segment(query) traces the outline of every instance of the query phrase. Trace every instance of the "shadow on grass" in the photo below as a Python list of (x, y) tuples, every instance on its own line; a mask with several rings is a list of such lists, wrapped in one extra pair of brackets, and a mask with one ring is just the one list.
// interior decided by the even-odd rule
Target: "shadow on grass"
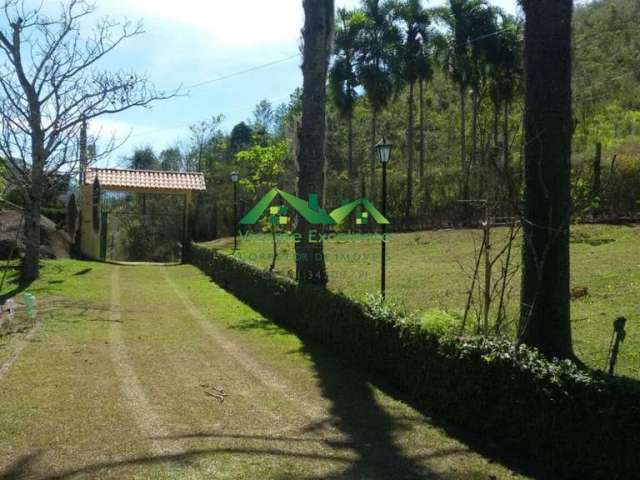
[[(20, 294), (30, 286), (32, 282), (30, 281), (23, 281), (19, 279), (20, 272), (18, 271), (7, 276), (7, 279), (11, 281), (14, 286), (12, 289), (4, 293), (0, 292), (0, 305), (4, 303), (7, 299), (12, 298)], [(2, 274), (0, 272), (0, 279)]]
[[(303, 477), (282, 472), (268, 478), (281, 479), (313, 479), (317, 478), (328, 479), (381, 479), (444, 478), (434, 473), (425, 473), (418, 477), (406, 475), (406, 468), (388, 470), (385, 474), (374, 464), (362, 466), (360, 461), (355, 461), (348, 455), (325, 455), (313, 451), (303, 452), (271, 447), (258, 448), (219, 447), (211, 448), (191, 449), (183, 452), (141, 456), (86, 465), (57, 472), (50, 472), (44, 475), (37, 475), (35, 465), (42, 451), (36, 451), (20, 457), (0, 472), (0, 480), (36, 479), (41, 480), (67, 480), (86, 475), (96, 475), (105, 470), (138, 466), (148, 466), (172, 464), (176, 466), (190, 466), (200, 457), (209, 457), (213, 455), (227, 455), (281, 457), (290, 460), (304, 460), (323, 461), (346, 466), (346, 470), (333, 476)], [(217, 440), (240, 440), (296, 443), (301, 442), (327, 442), (334, 448), (354, 448), (353, 442), (344, 441), (329, 441), (322, 439), (280, 436), (241, 434), (227, 434), (212, 432), (202, 432), (193, 434), (162, 437), (153, 437), (157, 440), (168, 440), (200, 438), (211, 438)], [(465, 449), (448, 449), (415, 457), (414, 460), (447, 456), (465, 452)], [(487, 478), (479, 476), (480, 471), (444, 477), (457, 479), (476, 478)], [(375, 463), (380, 464), (379, 458)], [(374, 471), (373, 475), (367, 474)]]
[[(0, 304), (4, 303), (7, 299), (17, 296), (32, 285), (33, 281), (25, 281), (20, 278), (20, 266), (11, 266), (14, 272), (6, 276), (4, 285), (7, 285), (6, 280), (10, 281), (14, 288), (4, 293), (0, 292)], [(64, 270), (61, 266), (54, 263), (50, 263), (45, 265), (41, 263), (40, 268), (41, 276), (45, 267), (59, 275), (63, 274)], [(55, 285), (64, 284), (66, 280), (64, 279), (53, 279), (51, 280), (47, 280), (47, 285)], [(90, 272), (92, 268), (88, 268), (72, 274), (75, 275), (83, 275)], [(31, 290), (34, 293), (41, 291), (45, 288), (41, 286), (40, 288)], [(2, 276), (4, 275), (3, 268), (0, 268), (0, 280), (2, 280)]]
[[(344, 366), (339, 357), (315, 340), (306, 338), (293, 328), (279, 323), (274, 319), (265, 319), (264, 323), (272, 321), (283, 329), (298, 336), (303, 343), (303, 348), (290, 353), (302, 353), (312, 361), (324, 396), (331, 401), (331, 413), (336, 417), (335, 426), (350, 438), (360, 457), (343, 474), (333, 477), (309, 477), (310, 479), (319, 478), (341, 479), (352, 478), (370, 478), (374, 480), (390, 478), (423, 478), (437, 475), (421, 472), (414, 458), (407, 457), (393, 444), (393, 435), (408, 427), (398, 419), (390, 417), (377, 403), (372, 385), (391, 397), (404, 402), (422, 414), (428, 422), (442, 429), (448, 436), (455, 438), (474, 451), (488, 458), (490, 463), (495, 461), (519, 474), (542, 480), (555, 478), (546, 466), (534, 463), (517, 451), (503, 447), (488, 437), (469, 432), (433, 415), (425, 405), (390, 386), (388, 381), (362, 370), (357, 371)], [(487, 478), (487, 473), (471, 472), (467, 475), (462, 473), (454, 474), (450, 478)], [(248, 304), (260, 313), (259, 306)], [(256, 327), (265, 330), (261, 321)], [(241, 300), (234, 292), (228, 292)], [(438, 448), (434, 445), (428, 448)]]
[(36, 461), (39, 456), (40, 451), (35, 451), (21, 456), (10, 465), (0, 472), (0, 480), (17, 480), (27, 478), (28, 474), (32, 471), (31, 466)]
[(82, 276), (87, 274), (91, 272), (92, 270), (92, 268), (87, 268), (82, 270), (81, 270), (73, 274), (73, 276)]
[[(180, 466), (187, 466), (200, 457), (215, 455), (236, 455), (286, 457), (287, 459), (316, 460), (342, 464), (348, 464), (352, 461), (348, 456), (326, 455), (311, 452), (307, 453), (274, 448), (253, 448), (222, 447), (218, 448), (192, 449), (182, 453), (142, 456), (113, 461), (101, 462), (44, 475), (36, 475), (34, 465), (39, 454), (33, 453), (22, 456), (10, 465), (0, 472), (0, 480), (14, 480), (32, 478), (40, 480), (66, 480), (74, 478), (80, 475), (95, 475), (102, 471), (133, 466), (148, 466), (165, 464), (168, 462)], [(363, 477), (359, 474), (355, 476), (343, 477), (330, 477), (324, 476), (318, 478), (351, 478), (355, 479), (368, 478), (382, 478), (380, 477)], [(298, 475), (289, 477), (284, 471), (278, 476), (269, 478), (302, 478)], [(383, 478), (388, 479), (408, 478), (392, 475)], [(289, 439), (280, 437), (281, 441), (292, 441)], [(252, 439), (252, 436), (246, 436), (247, 439)], [(220, 438), (227, 438), (223, 434)]]
[[(324, 457), (319, 455), (313, 458), (342, 462), (345, 467), (335, 474), (310, 475), (304, 478), (308, 480), (323, 479), (337, 480), (362, 479), (377, 480), (439, 478), (444, 477), (419, 465), (419, 460), (469, 453), (468, 448), (440, 448), (436, 445), (423, 445), (430, 453), (414, 456), (406, 455), (394, 440), (395, 436), (411, 430), (417, 425), (415, 419), (390, 415), (377, 401), (374, 389), (361, 374), (342, 365), (324, 348), (306, 345), (299, 351), (312, 360), (316, 374), (323, 396), (330, 401), (329, 416), (324, 420), (306, 425), (301, 431), (302, 435), (297, 437), (269, 435), (226, 434), (222, 432), (202, 432), (162, 438), (171, 439), (200, 438), (261, 440), (275, 442), (315, 443), (350, 454), (342, 457), (338, 454)], [(322, 434), (327, 427), (338, 430), (343, 438), (324, 438)], [(475, 475), (481, 472), (473, 472), (468, 475)], [(459, 475), (453, 478), (466, 478)]]
[[(412, 428), (412, 424), (396, 417), (390, 417), (379, 405), (374, 396), (374, 386), (389, 396), (407, 404), (423, 415), (424, 421), (440, 428), (449, 436), (456, 439), (466, 446), (461, 452), (476, 452), (507, 467), (517, 473), (534, 478), (548, 480), (555, 478), (541, 466), (535, 465), (516, 452), (502, 448), (490, 439), (466, 431), (431, 415), (425, 407), (392, 387), (383, 379), (349, 369), (343, 365), (342, 361), (323, 347), (314, 342), (308, 342), (298, 351), (313, 361), (324, 396), (332, 401), (331, 412), (337, 419), (336, 426), (351, 438), (361, 457), (344, 474), (333, 477), (310, 477), (315, 479), (326, 478), (334, 479), (365, 478), (380, 480), (391, 478), (413, 479), (439, 477), (425, 472), (414, 462), (421, 457), (407, 457), (394, 445), (393, 436)], [(469, 478), (493, 478), (486, 472), (469, 471), (452, 474), (446, 478), (464, 479)], [(438, 451), (438, 445), (423, 445), (429, 449)]]
[(578, 238), (570, 241), (571, 243), (578, 244), (587, 244), (591, 246), (599, 246), (609, 244), (617, 241), (616, 239), (610, 238), (601, 238), (597, 239), (585, 238)]
[(260, 317), (256, 317), (238, 321), (237, 323), (229, 327), (231, 329), (240, 331), (257, 330), (261, 330), (266, 334), (272, 336), (280, 336), (289, 335), (289, 332), (270, 321)]
[[(390, 415), (376, 400), (373, 388), (362, 375), (342, 365), (327, 351), (312, 344), (305, 344), (302, 350), (312, 361), (323, 396), (330, 401), (330, 412), (333, 425), (348, 438), (352, 448), (357, 455), (356, 460), (350, 463), (344, 471), (329, 477), (307, 477), (312, 478), (338, 479), (365, 478), (375, 480), (384, 480), (392, 478), (405, 479), (415, 479), (437, 476), (418, 465), (415, 458), (407, 457), (393, 440), (394, 435), (411, 429), (412, 425)], [(322, 424), (308, 426), (306, 430), (312, 432), (323, 428)]]
[(74, 478), (80, 475), (95, 475), (106, 469), (125, 468), (131, 466), (147, 466), (164, 464), (168, 462), (178, 465), (189, 465), (199, 457), (217, 454), (223, 455), (227, 454), (240, 455), (282, 456), (294, 459), (326, 460), (334, 462), (344, 462), (349, 460), (340, 457), (326, 456), (315, 453), (309, 453), (293, 452), (280, 449), (268, 448), (263, 449), (243, 448), (222, 448), (191, 449), (185, 452), (141, 456), (119, 460), (96, 463), (45, 475), (36, 475), (31, 473), (36, 469), (32, 467), (39, 455), (32, 453), (22, 456), (13, 463), (0, 472), (0, 480), (14, 480), (32, 478), (40, 480), (66, 480)]

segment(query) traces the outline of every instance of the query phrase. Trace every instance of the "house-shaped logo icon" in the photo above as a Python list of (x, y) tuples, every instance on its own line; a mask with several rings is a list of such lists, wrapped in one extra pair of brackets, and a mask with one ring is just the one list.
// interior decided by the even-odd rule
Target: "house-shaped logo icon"
[[(272, 225), (285, 225), (289, 223), (289, 208), (293, 209), (311, 224), (322, 225), (332, 225), (336, 223), (329, 214), (323, 209), (318, 207), (317, 195), (313, 194), (309, 196), (309, 201), (305, 201), (297, 197), (277, 188), (273, 188), (240, 220), (240, 224), (247, 225), (255, 224), (268, 209), (269, 213), (269, 223)], [(273, 201), (276, 197), (280, 197), (287, 204), (279, 206), (270, 206)]]
[(360, 199), (346, 203), (342, 206), (334, 210), (330, 214), (331, 218), (335, 221), (336, 224), (342, 223), (346, 217), (358, 207), (362, 207), (362, 211), (356, 216), (356, 225), (363, 225), (368, 224), (369, 218), (372, 217), (378, 224), (385, 225), (390, 223), (365, 197)]
[[(268, 210), (268, 223), (273, 226), (290, 224), (290, 209), (294, 210), (312, 225), (333, 225), (342, 223), (347, 216), (360, 206), (363, 210), (357, 215), (356, 224), (361, 225), (367, 224), (370, 218), (383, 225), (391, 223), (365, 198), (346, 203), (328, 214), (324, 209), (319, 208), (317, 194), (310, 194), (308, 202), (277, 188), (273, 188), (240, 220), (240, 224), (247, 225), (254, 225)], [(271, 204), (278, 196), (286, 203), (278, 206), (271, 206)]]

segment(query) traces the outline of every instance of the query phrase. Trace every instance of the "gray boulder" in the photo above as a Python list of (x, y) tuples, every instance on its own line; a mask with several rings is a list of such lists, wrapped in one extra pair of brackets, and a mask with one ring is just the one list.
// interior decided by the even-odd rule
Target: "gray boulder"
[[(21, 225), (22, 211), (17, 209), (12, 208), (0, 211), (0, 259), (7, 259), (13, 250), (13, 258), (23, 258), (25, 249), (23, 225)], [(66, 231), (57, 228), (56, 224), (45, 216), (41, 216), (40, 224), (41, 228), (41, 247), (40, 252), (41, 258), (53, 259), (68, 258), (72, 243), (71, 239)]]

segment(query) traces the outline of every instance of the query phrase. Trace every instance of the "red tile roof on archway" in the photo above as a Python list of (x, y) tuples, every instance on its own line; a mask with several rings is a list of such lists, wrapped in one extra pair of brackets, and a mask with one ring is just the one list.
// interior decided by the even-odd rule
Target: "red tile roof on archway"
[(206, 190), (205, 178), (203, 173), (199, 172), (183, 172), (148, 170), (139, 170), (104, 168), (91, 168), (87, 170), (85, 178), (85, 184), (93, 184), (97, 175), (100, 186), (107, 189), (146, 190), (201, 191)]

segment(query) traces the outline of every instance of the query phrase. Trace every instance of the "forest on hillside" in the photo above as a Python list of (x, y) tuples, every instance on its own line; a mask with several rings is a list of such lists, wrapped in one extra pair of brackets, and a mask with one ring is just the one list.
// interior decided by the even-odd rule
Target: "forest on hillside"
[[(517, 216), (522, 193), (523, 109), (522, 51), (524, 20), (507, 14), (483, 0), (469, 2), (448, 1), (448, 8), (424, 9), (418, 0), (401, 3), (365, 0), (355, 11), (339, 10), (336, 15), (336, 38), (328, 85), (326, 155), (324, 203), (332, 209), (348, 199), (367, 197), (378, 203), (380, 192), (380, 169), (372, 147), (383, 136), (394, 145), (389, 166), (388, 210), (394, 229), (412, 229), (476, 223), (485, 212), (475, 204), (460, 200), (487, 200), (491, 205), (491, 216), (502, 219)], [(634, 0), (601, 0), (575, 6), (573, 32), (574, 69), (573, 84), (574, 114), (572, 190), (574, 221), (634, 217), (640, 210), (640, 37), (640, 3)], [(301, 114), (301, 89), (297, 89), (286, 103), (275, 105), (266, 99), (258, 103), (248, 119), (227, 132), (220, 129), (223, 117), (214, 112), (206, 119), (192, 125), (190, 137), (170, 148), (156, 152), (151, 145), (139, 148), (124, 162), (128, 167), (204, 171), (209, 189), (198, 201), (195, 240), (207, 240), (231, 234), (232, 226), (232, 170), (240, 173), (240, 211), (246, 211), (263, 194), (274, 185), (295, 192), (297, 135)]]

